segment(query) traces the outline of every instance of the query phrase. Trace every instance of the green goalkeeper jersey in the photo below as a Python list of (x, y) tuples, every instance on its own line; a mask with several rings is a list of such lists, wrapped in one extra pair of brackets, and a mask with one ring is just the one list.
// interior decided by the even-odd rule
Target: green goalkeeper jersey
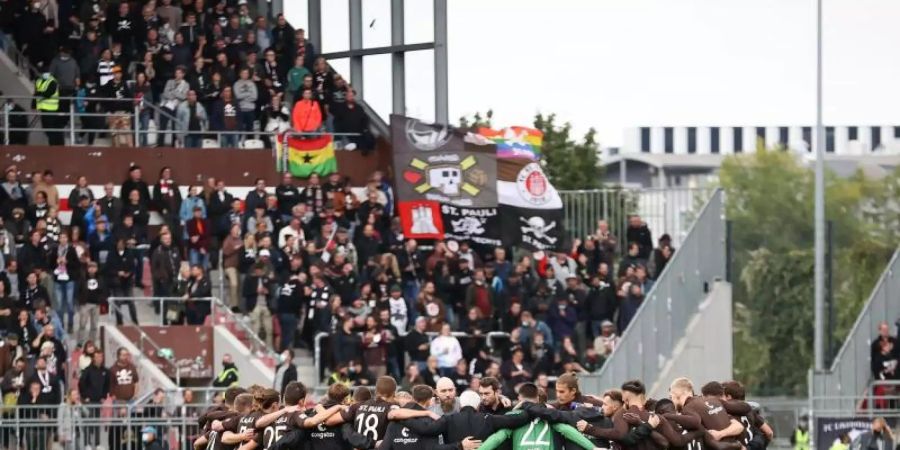
[[(594, 450), (594, 445), (587, 438), (570, 425), (558, 423), (552, 424), (539, 418), (535, 418), (528, 423), (514, 430), (505, 429), (495, 432), (482, 443), (478, 450), (494, 450), (511, 437), (513, 450), (558, 450), (555, 443), (554, 433), (558, 433), (568, 440), (587, 450)], [(511, 415), (524, 413), (521, 409), (507, 413)]]

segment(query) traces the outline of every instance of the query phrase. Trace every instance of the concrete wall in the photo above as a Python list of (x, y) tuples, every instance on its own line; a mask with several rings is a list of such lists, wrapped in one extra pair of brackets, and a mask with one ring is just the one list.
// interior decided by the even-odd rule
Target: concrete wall
[(215, 325), (213, 346), (214, 350), (214, 377), (222, 370), (222, 357), (227, 353), (231, 355), (239, 373), (239, 384), (246, 387), (255, 384), (270, 387), (274, 384), (275, 373), (273, 369), (268, 367), (252, 354), (249, 349), (228, 330), (224, 325)]
[[(695, 390), (699, 392), (699, 387), (709, 381), (723, 381), (732, 379), (733, 372), (732, 313), (732, 288), (729, 282), (716, 282), (706, 299), (700, 304), (699, 311), (688, 323), (686, 335), (677, 345), (672, 357), (667, 361), (655, 383), (649, 386), (650, 396), (654, 398), (667, 398), (669, 385), (673, 379), (682, 376), (690, 378), (694, 382)], [(649, 383), (653, 380), (644, 380)]]

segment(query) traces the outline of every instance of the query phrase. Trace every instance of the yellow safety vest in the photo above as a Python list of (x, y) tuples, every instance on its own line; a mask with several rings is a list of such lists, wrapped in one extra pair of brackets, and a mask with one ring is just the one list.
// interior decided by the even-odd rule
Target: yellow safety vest
[[(36, 108), (41, 111), (50, 111), (54, 112), (59, 110), (59, 88), (57, 83), (57, 88), (49, 98), (39, 98), (36, 104)], [(36, 82), (36, 94), (39, 95), (44, 93), (50, 87), (51, 83), (55, 81), (55, 80), (52, 76), (47, 79), (39, 78)]]
[(804, 431), (798, 428), (795, 432), (795, 443), (794, 450), (810, 450), (810, 437), (808, 431)]

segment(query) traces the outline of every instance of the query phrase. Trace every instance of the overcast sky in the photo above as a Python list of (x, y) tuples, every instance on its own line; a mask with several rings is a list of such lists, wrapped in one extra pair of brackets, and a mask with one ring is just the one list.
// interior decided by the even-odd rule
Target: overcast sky
[[(579, 129), (597, 128), (603, 145), (620, 145), (624, 128), (646, 125), (787, 125), (814, 124), (815, 117), (815, 0), (449, 0), (450, 117), (454, 122), (462, 115), (491, 108), (495, 111), (495, 125), (528, 125), (536, 112), (553, 112)], [(830, 125), (900, 124), (900, 51), (900, 0), (824, 0), (825, 84), (825, 121)], [(433, 54), (429, 51), (407, 56), (407, 113), (425, 119), (433, 119)], [(386, 117), (390, 110), (390, 55), (365, 58), (364, 98)], [(348, 49), (347, 0), (323, 0), (323, 52)], [(364, 46), (390, 45), (390, 0), (363, 0)], [(430, 41), (433, 29), (431, 0), (406, 0), (406, 43)], [(306, 27), (306, 0), (285, 0), (287, 17), (295, 26)], [(335, 68), (348, 74), (346, 61), (334, 61)]]

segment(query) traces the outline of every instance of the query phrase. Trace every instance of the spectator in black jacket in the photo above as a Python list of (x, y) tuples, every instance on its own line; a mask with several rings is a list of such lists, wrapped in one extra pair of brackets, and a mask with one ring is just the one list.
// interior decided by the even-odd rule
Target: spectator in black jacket
[(104, 110), (109, 113), (123, 114), (132, 112), (134, 109), (134, 95), (124, 79), (122, 66), (117, 65), (112, 67), (113, 78), (101, 87), (101, 95), (107, 99), (112, 99), (102, 103)]
[(626, 233), (626, 238), (627, 242), (631, 243), (633, 242), (639, 244), (639, 251), (637, 256), (641, 259), (646, 261), (648, 259), (653, 248), (653, 245), (651, 233), (645, 222), (638, 215), (634, 215), (629, 218), (629, 224)]
[(427, 327), (427, 320), (423, 315), (416, 319), (414, 328), (404, 337), (404, 346), (406, 351), (409, 355), (411, 361), (419, 366), (420, 372), (424, 372), (427, 360), (430, 355), (430, 338), (426, 335)]
[(185, 299), (188, 300), (186, 304), (186, 317), (188, 325), (202, 325), (207, 317), (211, 312), (211, 306), (209, 301), (195, 301), (187, 299), (208, 299), (211, 295), (211, 284), (202, 266), (194, 264), (191, 268), (191, 279)]
[[(79, 379), (78, 387), (84, 403), (89, 406), (90, 417), (94, 418), (98, 418), (100, 413), (100, 405), (108, 398), (110, 390), (110, 374), (104, 363), (104, 352), (99, 349), (93, 354), (91, 364), (83, 370)], [(91, 427), (85, 431), (85, 441), (87, 445), (96, 445), (99, 441), (99, 427)]]
[[(428, 436), (442, 435), (444, 444), (459, 444), (461, 448), (471, 448), (466, 443), (471, 440), (482, 441), (501, 428), (516, 428), (530, 422), (529, 414), (505, 415), (486, 415), (478, 411), (481, 403), (480, 396), (474, 391), (465, 391), (459, 398), (460, 408), (459, 412), (444, 415), (438, 420), (430, 422), (412, 419), (404, 421), (404, 425), (417, 434)], [(534, 389), (535, 397), (537, 393), (537, 388), (531, 385)]]
[(149, 208), (151, 199), (148, 185), (142, 178), (142, 172), (141, 167), (137, 165), (134, 165), (129, 168), (129, 177), (122, 184), (120, 191), (120, 198), (123, 203), (126, 202), (131, 191), (136, 190), (138, 191), (140, 204), (146, 209)]
[(590, 286), (586, 301), (586, 305), (590, 327), (591, 337), (595, 338), (600, 335), (601, 325), (603, 321), (608, 321), (612, 322), (618, 307), (618, 300), (616, 297), (616, 288), (613, 280), (608, 277), (608, 266), (605, 262), (600, 264), (600, 274), (591, 277), (589, 282)]
[[(107, 263), (105, 268), (112, 297), (129, 297), (133, 296), (134, 281), (135, 256), (127, 246), (127, 242), (123, 239), (116, 240), (116, 248), (108, 257)], [(122, 320), (121, 307), (127, 307), (131, 319), (134, 324), (138, 324), (137, 314), (134, 302), (129, 300), (121, 300), (115, 302), (115, 312), (117, 324), (121, 326), (123, 322)]]
[(369, 131), (368, 117), (355, 100), (355, 92), (351, 89), (347, 89), (344, 103), (334, 103), (331, 107), (331, 112), (334, 117), (334, 128), (336, 133), (356, 133), (360, 136), (352, 136), (348, 138), (349, 142), (345, 146), (345, 150), (353, 150), (359, 148), (365, 153), (374, 149), (375, 140)]
[(296, 366), (293, 361), (294, 359), (294, 351), (290, 348), (285, 348), (279, 356), (279, 363), (276, 367), (276, 373), (273, 388), (283, 394), (287, 385), (291, 382), (297, 380), (298, 374)]

